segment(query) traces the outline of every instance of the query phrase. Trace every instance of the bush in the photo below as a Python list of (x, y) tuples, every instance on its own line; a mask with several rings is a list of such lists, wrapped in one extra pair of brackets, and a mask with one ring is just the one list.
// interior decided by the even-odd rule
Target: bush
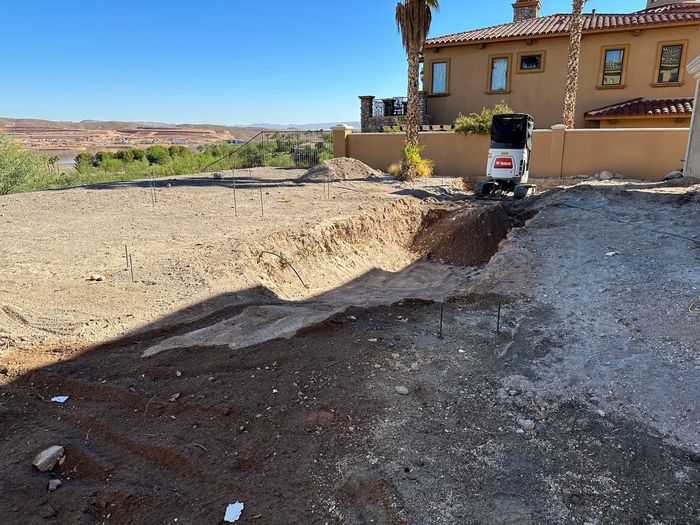
[(402, 166), (401, 163), (392, 163), (387, 169), (388, 174), (394, 177), (398, 177), (401, 171)]
[(163, 165), (168, 161), (170, 157), (168, 149), (163, 146), (152, 146), (147, 149), (145, 153), (146, 158), (152, 166), (154, 164)]
[(130, 150), (133, 156), (133, 160), (136, 161), (143, 161), (145, 158), (145, 151), (141, 149), (136, 148), (131, 150)]
[(42, 161), (16, 143), (8, 136), (4, 134), (0, 134), (0, 195), (7, 194), (15, 190), (22, 184), (32, 175), (40, 175), (42, 171)]
[(74, 160), (75, 167), (78, 172), (83, 173), (87, 171), (94, 166), (94, 158), (92, 154), (86, 153), (81, 153), (75, 157), (75, 162)]
[(183, 157), (189, 155), (190, 151), (187, 147), (183, 146), (176, 146), (174, 145), (169, 147), (169, 153), (170, 157), (174, 158), (177, 157)]
[[(426, 178), (432, 175), (434, 165), (432, 161), (421, 157), (421, 154), (424, 148), (422, 146), (409, 143), (404, 146), (402, 153), (402, 159), (397, 176), (400, 180), (410, 181), (422, 178)], [(394, 164), (388, 168), (395, 169)]]
[(455, 130), (460, 133), (467, 134), (487, 135), (490, 133), (493, 116), (499, 114), (512, 114), (513, 110), (503, 101), (492, 108), (483, 108), (481, 113), (472, 113), (465, 115), (460, 114), (455, 121)]
[(94, 162), (93, 160), (94, 165), (98, 167), (102, 166), (106, 162), (112, 160), (115, 158), (114, 154), (110, 152), (97, 152), (94, 157)]

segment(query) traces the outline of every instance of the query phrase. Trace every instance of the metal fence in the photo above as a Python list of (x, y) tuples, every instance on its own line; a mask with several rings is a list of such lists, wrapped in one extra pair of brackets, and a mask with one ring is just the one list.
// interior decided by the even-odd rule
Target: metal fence
[(231, 169), (239, 169), (266, 166), (288, 168), (310, 168), (325, 160), (333, 158), (333, 136), (331, 131), (322, 130), (314, 131), (281, 130), (279, 131), (265, 131), (261, 132), (242, 144), (216, 146), (216, 160), (206, 167), (203, 171)]
[(373, 102), (373, 117), (402, 116), (407, 114), (407, 97), (391, 97), (393, 98), (379, 99), (375, 99)]

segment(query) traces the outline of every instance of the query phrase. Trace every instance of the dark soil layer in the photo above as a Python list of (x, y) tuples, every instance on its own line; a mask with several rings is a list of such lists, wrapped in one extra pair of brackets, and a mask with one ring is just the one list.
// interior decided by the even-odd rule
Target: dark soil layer
[[(522, 410), (497, 394), (503, 377), (522, 370), (533, 357), (524, 351), (502, 355), (507, 338), (493, 333), (493, 312), (502, 297), (472, 297), (468, 302), (447, 304), (445, 311), (446, 339), (436, 338), (438, 306), (430, 304), (409, 304), (355, 313), (356, 319), (343, 316), (291, 339), (234, 351), (225, 348), (167, 352), (145, 360), (138, 357), (148, 341), (102, 347), (23, 376), (5, 387), (0, 397), (0, 490), (0, 524), (219, 524), (227, 504), (240, 501), (246, 504), (240, 523), (292, 524), (573, 523), (698, 524), (698, 459), (627, 422), (604, 419), (573, 403), (547, 409), (532, 399), (531, 416), (539, 418), (536, 431), (516, 435), (514, 417)], [(67, 461), (53, 473), (39, 473), (30, 466), (35, 453), (55, 443), (66, 446)], [(64, 484), (56, 492), (46, 493), (49, 478), (60, 478)], [(63, 406), (46, 401), (53, 395), (71, 396)], [(410, 388), (407, 397), (396, 393), (397, 384)], [(534, 311), (531, 316), (547, 317), (547, 311)]]
[(505, 204), (483, 205), (474, 207), (462, 207), (457, 210), (433, 209), (426, 217), (423, 226), (415, 237), (413, 247), (418, 253), (425, 254), (428, 260), (449, 264), (468, 266), (476, 266), (486, 264), (496, 252), (499, 244), (506, 236), (512, 227), (522, 225), (524, 221), (513, 209), (513, 205)]

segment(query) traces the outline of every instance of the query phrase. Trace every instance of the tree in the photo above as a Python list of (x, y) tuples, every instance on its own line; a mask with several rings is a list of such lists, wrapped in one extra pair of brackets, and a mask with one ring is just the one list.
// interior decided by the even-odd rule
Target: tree
[(584, 20), (582, 11), (586, 0), (573, 0), (571, 23), (571, 30), (568, 63), (567, 74), (562, 122), (568, 128), (573, 128), (575, 124), (575, 115), (576, 109), (579, 71), (580, 61), (582, 33)]
[[(433, 11), (439, 9), (439, 0), (403, 0), (397, 3), (395, 17), (397, 28), (402, 38), (403, 46), (407, 54), (408, 72), (406, 135), (406, 146), (418, 147), (419, 143), (419, 100), (418, 96), (420, 59), (431, 24)], [(402, 171), (404, 178), (409, 178), (410, 167), (405, 159), (415, 157), (406, 155), (402, 162)]]
[(8, 136), (4, 134), (0, 133), (0, 195), (7, 194), (15, 190), (31, 175), (40, 174), (40, 160), (29, 152), (25, 150)]
[(146, 150), (145, 155), (150, 164), (164, 164), (168, 161), (170, 157), (168, 149), (163, 146), (151, 146)]

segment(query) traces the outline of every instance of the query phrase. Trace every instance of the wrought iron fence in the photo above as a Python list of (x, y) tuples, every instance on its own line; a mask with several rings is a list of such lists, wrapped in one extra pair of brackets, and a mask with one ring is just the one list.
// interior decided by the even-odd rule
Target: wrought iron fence
[(391, 97), (393, 98), (379, 99), (375, 99), (373, 102), (373, 117), (396, 116), (402, 116), (407, 114), (407, 97)]

